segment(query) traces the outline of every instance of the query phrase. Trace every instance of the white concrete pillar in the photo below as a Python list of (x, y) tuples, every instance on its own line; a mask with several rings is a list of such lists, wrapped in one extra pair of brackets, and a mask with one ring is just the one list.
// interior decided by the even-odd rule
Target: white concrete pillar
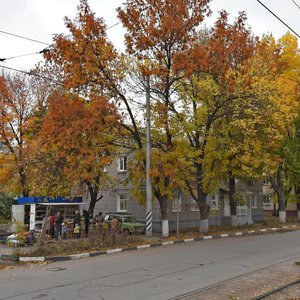
[(286, 223), (286, 211), (279, 211), (279, 222), (282, 223)]
[(35, 229), (36, 215), (36, 204), (30, 204), (30, 219), (29, 230), (33, 230)]
[(162, 220), (162, 236), (164, 237), (168, 237), (169, 235), (169, 224), (168, 220)]

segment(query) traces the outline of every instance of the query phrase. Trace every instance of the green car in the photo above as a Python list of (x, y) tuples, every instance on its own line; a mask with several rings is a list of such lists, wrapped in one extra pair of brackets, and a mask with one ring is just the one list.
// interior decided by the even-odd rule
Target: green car
[(110, 222), (114, 217), (118, 219), (120, 226), (120, 232), (126, 234), (144, 234), (146, 230), (146, 225), (143, 223), (138, 222), (134, 216), (130, 214), (124, 213), (107, 213), (104, 218), (104, 222), (106, 223), (110, 223)]

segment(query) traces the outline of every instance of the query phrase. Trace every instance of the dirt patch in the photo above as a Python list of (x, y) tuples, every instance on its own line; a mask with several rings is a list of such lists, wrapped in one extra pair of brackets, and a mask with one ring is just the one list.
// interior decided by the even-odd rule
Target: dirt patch
[(4, 261), (0, 260), (0, 271), (3, 271), (11, 269), (15, 267), (16, 266), (16, 262), (8, 261)]
[(271, 296), (268, 296), (262, 299), (269, 300), (276, 300), (274, 299), (281, 300), (300, 300), (300, 283), (293, 285), (280, 291), (279, 291)]

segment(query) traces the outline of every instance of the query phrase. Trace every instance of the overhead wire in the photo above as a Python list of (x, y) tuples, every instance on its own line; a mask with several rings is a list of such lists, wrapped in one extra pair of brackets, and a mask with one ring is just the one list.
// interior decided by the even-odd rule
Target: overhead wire
[[(52, 78), (45, 76), (26, 71), (15, 68), (2, 65), (0, 65), (0, 67), (9, 70), (25, 74), (30, 76), (34, 76), (52, 81), (56, 83), (61, 84), (60, 82), (55, 80)], [(46, 49), (48, 48), (44, 48), (43, 50), (36, 52), (19, 55), (14, 56), (5, 58), (0, 58), (0, 62), (5, 62), (12, 59), (29, 56), (39, 54), (43, 54), (50, 50)], [(50, 44), (34, 39), (23, 36), (9, 32), (1, 30), (0, 29), (0, 33), (1, 33), (12, 36), (27, 40), (45, 45), (50, 46)], [(122, 22), (120, 21), (119, 21), (114, 24), (110, 25), (107, 29), (108, 30), (120, 24)]]
[(6, 58), (0, 58), (0, 62), (2, 62), (12, 59), (23, 57), (34, 55), (39, 54), (43, 54), (49, 51), (46, 47), (45, 49), (42, 50), (37, 52), (30, 53), (19, 55), (14, 56)]
[[(1, 30), (0, 29), (0, 33), (1, 33), (12, 36), (16, 37), (30, 41), (38, 43), (49, 46), (52, 44), (47, 43), (31, 38), (9, 32)], [(120, 21), (117, 22), (107, 27), (107, 31), (108, 30), (120, 24), (122, 22)]]
[(255, 0), (260, 4), (267, 10), (275, 17), (290, 30), (299, 38), (300, 38), (300, 35), (295, 31), (281, 19), (272, 11), (264, 4), (259, 0)]
[(26, 37), (16, 34), (11, 33), (6, 31), (0, 30), (0, 34), (1, 33), (12, 36), (27, 40), (38, 43), (43, 44), (49, 46), (51, 45), (48, 43), (43, 42), (38, 40)]
[(62, 83), (52, 78), (38, 74), (22, 70), (11, 67), (5, 66), (0, 64), (0, 67), (6, 69), (17, 72), (22, 73), (26, 75), (38, 77), (40, 78), (49, 80), (56, 83), (60, 85), (62, 85)]
[(299, 10), (300, 8), (300, 7), (298, 3), (295, 2), (297, 1), (291, 0)]
[[(46, 48), (40, 51), (26, 54), (14, 56), (6, 58), (0, 58), (0, 62), (3, 62), (12, 59), (29, 56), (39, 54), (43, 54), (48, 51), (50, 51)], [(22, 36), (8, 32), (0, 30), (0, 33), (8, 34), (9, 35), (24, 39), (35, 42), (47, 45), (48, 46), (50, 46), (51, 45), (37, 40)], [(107, 31), (108, 30), (120, 24), (121, 22), (122, 21), (118, 21), (118, 22), (108, 27), (107, 26)]]
[(121, 22), (122, 21), (118, 21), (118, 22), (108, 27), (107, 26), (107, 30), (108, 30), (120, 24)]

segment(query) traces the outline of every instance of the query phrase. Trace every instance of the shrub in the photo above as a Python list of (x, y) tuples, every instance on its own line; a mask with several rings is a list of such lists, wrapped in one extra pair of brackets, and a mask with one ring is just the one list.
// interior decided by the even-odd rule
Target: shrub
[(8, 221), (10, 221), (11, 217), (11, 210), (14, 199), (11, 197), (0, 193), (0, 223), (4, 223)]
[(101, 231), (97, 230), (91, 230), (89, 237), (83, 238), (72, 239), (62, 240), (56, 240), (46, 241), (46, 246), (41, 246), (39, 242), (32, 249), (28, 249), (22, 254), (28, 256), (54, 256), (74, 254), (86, 252), (103, 250), (113, 248), (132, 246), (134, 245), (141, 244), (141, 237), (133, 235), (129, 235), (121, 234), (115, 235), (111, 234), (106, 230)]

